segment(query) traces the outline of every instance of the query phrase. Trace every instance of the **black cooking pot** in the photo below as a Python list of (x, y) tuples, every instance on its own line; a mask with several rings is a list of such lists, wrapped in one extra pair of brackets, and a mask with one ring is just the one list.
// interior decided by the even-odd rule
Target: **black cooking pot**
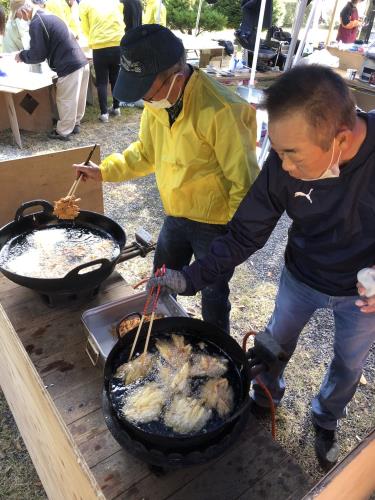
[[(127, 361), (136, 333), (136, 328), (128, 333), (118, 341), (111, 351), (106, 361), (104, 370), (103, 409), (108, 427), (120, 444), (127, 441), (129, 435), (144, 444), (166, 453), (186, 453), (204, 448), (218, 442), (241, 421), (243, 427), (246, 422), (250, 403), (249, 394), (251, 375), (250, 366), (245, 353), (234, 339), (220, 330), (214, 325), (192, 318), (177, 317), (160, 319), (154, 321), (150, 343), (150, 350), (158, 338), (163, 338), (172, 334), (184, 335), (188, 341), (197, 343), (202, 341), (229, 361), (227, 376), (235, 394), (235, 406), (231, 415), (227, 418), (223, 419), (212, 428), (206, 428), (195, 434), (187, 435), (153, 432), (153, 426), (142, 427), (128, 420), (124, 417), (120, 417), (111, 393), (111, 385), (114, 374), (119, 366)], [(147, 332), (147, 325), (141, 331), (137, 346), (138, 353), (143, 349)], [(123, 439), (121, 435), (121, 428), (125, 434)]]
[[(106, 237), (110, 236), (120, 246), (120, 255), (112, 260), (103, 258), (90, 261), (78, 266), (61, 278), (44, 279), (22, 276), (0, 267), (1, 272), (12, 281), (18, 284), (35, 290), (44, 293), (63, 292), (70, 293), (94, 289), (111, 274), (117, 264), (136, 255), (134, 246), (126, 247), (126, 235), (121, 226), (111, 219), (101, 214), (82, 210), (74, 221), (59, 220), (53, 213), (53, 205), (46, 200), (34, 200), (22, 204), (16, 212), (14, 220), (0, 229), (0, 251), (10, 239), (18, 237), (22, 240), (22, 235), (29, 232), (54, 227), (72, 227), (91, 231)], [(41, 206), (41, 211), (26, 215), (24, 213), (26, 209)], [(92, 270), (88, 268), (95, 266)]]

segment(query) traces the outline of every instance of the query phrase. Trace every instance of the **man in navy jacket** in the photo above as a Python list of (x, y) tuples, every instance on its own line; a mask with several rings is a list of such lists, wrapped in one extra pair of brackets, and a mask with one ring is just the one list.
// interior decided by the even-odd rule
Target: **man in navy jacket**
[[(320, 308), (332, 309), (335, 322), (334, 355), (318, 394), (312, 402), (312, 415), (316, 432), (315, 451), (322, 466), (330, 467), (337, 461), (339, 453), (336, 430), (339, 419), (345, 416), (347, 405), (353, 397), (361, 376), (363, 366), (375, 337), (375, 295), (363, 298), (364, 289), (357, 281), (356, 275), (361, 269), (375, 265), (375, 113), (356, 112), (354, 101), (344, 81), (330, 69), (318, 66), (304, 66), (294, 68), (279, 78), (266, 92), (265, 106), (269, 115), (269, 133), (272, 149), (260, 174), (228, 225), (227, 233), (214, 241), (206, 257), (195, 262), (181, 272), (168, 270), (164, 277), (150, 279), (150, 285), (160, 284), (178, 293), (191, 295), (232, 270), (265, 244), (282, 214), (286, 212), (292, 220), (285, 255), (285, 265), (281, 278), (274, 311), (267, 328), (291, 358), (300, 333), (314, 312)], [(264, 374), (260, 377), (269, 389), (277, 406), (285, 392), (284, 363), (276, 375)], [(253, 386), (253, 408), (259, 411), (267, 409), (267, 401), (255, 382)]]
[(74, 37), (67, 27), (64, 21), (52, 14), (46, 12), (38, 6), (36, 1), (27, 0), (20, 1), (21, 5), (16, 12), (16, 17), (21, 18), (30, 23), (29, 31), (30, 35), (30, 49), (19, 52), (16, 56), (16, 60), (28, 64), (37, 64), (47, 59), (50, 68), (57, 73), (58, 77), (56, 84), (56, 101), (59, 117), (56, 127), (48, 136), (53, 139), (70, 140), (70, 133), (79, 133), (80, 127), (80, 121), (84, 115), (85, 111), (87, 91), (89, 76), (89, 67), (87, 59)]

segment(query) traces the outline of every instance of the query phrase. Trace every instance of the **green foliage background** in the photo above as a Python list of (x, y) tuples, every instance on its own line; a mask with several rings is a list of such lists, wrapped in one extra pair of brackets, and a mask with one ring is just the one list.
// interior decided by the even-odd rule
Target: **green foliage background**
[[(192, 0), (165, 0), (165, 4), (167, 9), (167, 20), (168, 26), (172, 29), (177, 29), (183, 32), (191, 33), (195, 26), (199, 2)], [(227, 26), (227, 17), (216, 9), (214, 5), (210, 5), (204, 0), (202, 7), (199, 28), (199, 32), (206, 31), (221, 31)]]

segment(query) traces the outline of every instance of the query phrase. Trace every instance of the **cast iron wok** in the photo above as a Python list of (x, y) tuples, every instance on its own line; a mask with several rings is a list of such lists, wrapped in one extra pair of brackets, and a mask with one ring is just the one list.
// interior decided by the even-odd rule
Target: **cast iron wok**
[[(0, 251), (9, 240), (35, 230), (56, 227), (71, 227), (80, 228), (101, 234), (106, 237), (110, 236), (120, 247), (120, 251), (124, 249), (126, 238), (125, 232), (116, 222), (101, 214), (82, 210), (74, 221), (62, 221), (52, 214), (54, 205), (44, 200), (34, 200), (22, 204), (16, 212), (14, 220), (0, 229)], [(104, 258), (93, 260), (78, 266), (61, 278), (43, 279), (22, 276), (0, 267), (0, 271), (9, 279), (18, 284), (44, 293), (59, 292), (72, 292), (93, 289), (108, 277), (113, 271), (117, 263), (126, 259), (120, 254), (117, 258), (110, 260)], [(25, 209), (41, 206), (43, 210), (24, 216)], [(83, 273), (80, 272), (95, 265), (100, 267)]]
[[(197, 319), (178, 317), (156, 319), (153, 325), (150, 343), (151, 347), (158, 337), (165, 338), (173, 333), (183, 335), (198, 342), (202, 341), (220, 351), (229, 361), (230, 367), (236, 379), (230, 381), (236, 393), (234, 410), (228, 418), (222, 420), (213, 430), (205, 429), (197, 433), (185, 435), (174, 433), (165, 435), (142, 428), (124, 417), (120, 418), (112, 401), (110, 388), (113, 376), (119, 366), (127, 361), (137, 328), (130, 331), (115, 344), (106, 361), (104, 369), (103, 409), (108, 427), (111, 431), (114, 426), (117, 430), (115, 437), (118, 441), (118, 428), (123, 429), (125, 434), (129, 434), (142, 442), (167, 452), (180, 452), (205, 447), (220, 440), (240, 419), (245, 426), (247, 418), (241, 418), (248, 412), (250, 399), (249, 393), (251, 378), (250, 366), (245, 353), (233, 338), (223, 332), (213, 325)], [(147, 331), (147, 324), (141, 332), (136, 351), (142, 352)], [(236, 390), (232, 384), (237, 384)]]

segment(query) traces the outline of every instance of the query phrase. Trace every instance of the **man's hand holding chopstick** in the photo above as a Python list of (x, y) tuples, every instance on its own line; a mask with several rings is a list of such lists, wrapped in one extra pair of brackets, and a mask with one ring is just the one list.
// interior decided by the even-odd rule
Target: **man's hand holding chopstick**
[(76, 170), (76, 175), (77, 179), (82, 173), (82, 179), (84, 182), (89, 179), (99, 182), (103, 181), (101, 171), (98, 165), (97, 165), (91, 161), (90, 160), (88, 165), (85, 165), (85, 163), (75, 164), (73, 164), (73, 166)]

